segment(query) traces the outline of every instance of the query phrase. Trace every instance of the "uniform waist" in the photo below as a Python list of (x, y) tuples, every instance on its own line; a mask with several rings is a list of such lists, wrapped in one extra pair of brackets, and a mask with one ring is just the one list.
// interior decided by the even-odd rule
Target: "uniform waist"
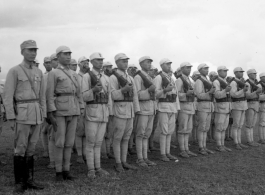
[(230, 98), (226, 97), (226, 98), (215, 99), (217, 103), (226, 102), (230, 102)]
[(56, 95), (57, 97), (62, 96), (77, 96), (77, 94), (75, 93), (56, 93)]
[(247, 99), (247, 102), (250, 102), (259, 101), (259, 98), (256, 98), (252, 99)]
[(16, 100), (16, 102), (14, 103), (18, 104), (31, 103), (39, 102), (39, 99), (28, 99), (24, 100)]
[(211, 100), (207, 100), (197, 99), (197, 102), (214, 102)]
[(231, 98), (232, 102), (234, 102), (245, 101), (247, 99), (244, 97), (240, 97), (242, 98)]
[(261, 100), (260, 103), (265, 103), (265, 100)]
[(93, 101), (89, 101), (91, 102), (86, 102), (87, 105), (92, 104), (108, 104), (108, 102), (101, 102)]
[(133, 102), (133, 100), (114, 100), (114, 102)]
[(172, 95), (167, 95), (166, 98), (159, 98), (159, 102), (169, 102), (173, 103), (176, 102), (177, 94), (170, 94)]

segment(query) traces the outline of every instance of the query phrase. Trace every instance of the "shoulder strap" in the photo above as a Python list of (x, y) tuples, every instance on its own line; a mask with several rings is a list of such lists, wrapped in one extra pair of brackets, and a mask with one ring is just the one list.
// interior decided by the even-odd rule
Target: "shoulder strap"
[(35, 92), (33, 81), (31, 79), (22, 65), (19, 65), (24, 72), (30, 83), (32, 89), (36, 97), (37, 99), (38, 97), (36, 91)]
[(75, 83), (70, 75), (66, 73), (63, 69), (59, 68), (56, 69), (58, 69), (65, 73), (65, 75), (67, 75), (75, 86), (76, 88), (77, 89), (78, 89), (78, 85), (75, 84), (77, 83)]

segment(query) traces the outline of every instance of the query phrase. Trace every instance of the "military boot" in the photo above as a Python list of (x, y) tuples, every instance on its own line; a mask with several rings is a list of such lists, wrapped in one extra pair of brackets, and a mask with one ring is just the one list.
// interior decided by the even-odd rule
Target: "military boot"
[(25, 192), (26, 189), (27, 191), (26, 176), (26, 168), (25, 157), (19, 156), (14, 156), (14, 169), (15, 183), (14, 194), (21, 194)]
[(34, 158), (33, 156), (29, 156), (27, 157), (26, 158), (27, 174), (27, 187), (30, 189), (38, 190), (42, 190), (45, 188), (40, 184), (36, 183), (34, 180)]

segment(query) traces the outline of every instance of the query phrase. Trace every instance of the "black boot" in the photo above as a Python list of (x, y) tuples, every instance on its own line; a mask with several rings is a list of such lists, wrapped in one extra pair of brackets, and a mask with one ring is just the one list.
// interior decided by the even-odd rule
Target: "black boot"
[(26, 168), (25, 157), (19, 156), (14, 156), (14, 169), (15, 183), (15, 187), (13, 192), (19, 194), (21, 194), (25, 192), (26, 189), (27, 191), (26, 176)]
[(63, 171), (63, 179), (66, 180), (71, 180), (72, 181), (76, 179), (76, 177), (72, 176), (69, 171)]
[(27, 187), (30, 189), (39, 190), (43, 190), (44, 188), (43, 186), (39, 184), (34, 181), (34, 160), (33, 156), (28, 156), (30, 157), (25, 157), (27, 158), (26, 162), (27, 168)]

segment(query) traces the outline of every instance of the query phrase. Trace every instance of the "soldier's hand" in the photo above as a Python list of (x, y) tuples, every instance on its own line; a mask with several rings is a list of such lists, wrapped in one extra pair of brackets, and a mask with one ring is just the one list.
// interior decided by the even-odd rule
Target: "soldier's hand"
[(92, 88), (93, 92), (98, 92), (102, 91), (102, 85), (99, 83), (98, 82), (96, 86), (93, 87), (95, 88)]
[(209, 93), (212, 94), (214, 93), (216, 89), (215, 89), (214, 85), (210, 90)]
[(84, 108), (81, 108), (80, 111), (80, 115), (83, 115), (84, 113)]
[(154, 86), (156, 85), (151, 85), (148, 89), (149, 92), (155, 92), (156, 87)]
[(7, 122), (9, 129), (10, 127), (13, 132), (15, 129), (15, 124), (16, 126), (15, 119), (10, 119), (12, 120), (8, 120)]
[(260, 89), (259, 87), (256, 91), (257, 94), (260, 94), (262, 91), (261, 87)]
[(127, 92), (132, 91), (133, 87), (132, 84), (128, 83), (121, 89), (122, 93), (126, 93)]
[(55, 118), (52, 112), (49, 112), (48, 115), (48, 117), (50, 121), (54, 128), (55, 133), (57, 130), (57, 123)]
[(229, 84), (225, 89), (226, 92), (230, 92), (231, 90), (231, 86)]
[(188, 90), (186, 94), (188, 96), (192, 96), (194, 94), (194, 90)]
[(245, 85), (243, 89), (244, 92), (247, 92), (248, 90), (248, 85)]
[(169, 84), (164, 90), (165, 93), (168, 92), (172, 91), (174, 87), (173, 85)]

